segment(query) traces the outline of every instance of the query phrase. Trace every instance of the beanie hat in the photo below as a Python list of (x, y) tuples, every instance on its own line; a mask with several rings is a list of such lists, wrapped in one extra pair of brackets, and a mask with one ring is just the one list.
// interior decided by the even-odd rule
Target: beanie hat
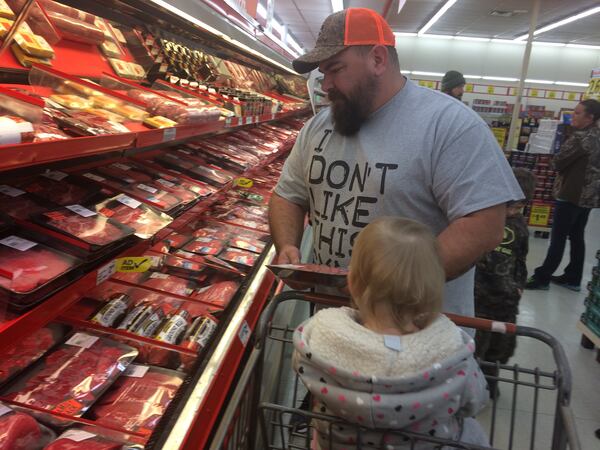
[(447, 92), (458, 86), (466, 84), (464, 76), (458, 71), (451, 70), (446, 73), (442, 79), (441, 84), (441, 92)]

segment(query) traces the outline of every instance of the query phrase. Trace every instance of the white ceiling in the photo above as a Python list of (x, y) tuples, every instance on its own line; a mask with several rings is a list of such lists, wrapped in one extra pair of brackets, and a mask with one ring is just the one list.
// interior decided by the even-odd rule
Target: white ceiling
[[(427, 32), (431, 34), (438, 34), (507, 39), (513, 39), (526, 33), (528, 29), (533, 0), (459, 0)], [(313, 47), (322, 22), (332, 12), (330, 0), (274, 0), (275, 14), (282, 23), (287, 25), (290, 32), (302, 47), (309, 49)], [(407, 0), (400, 13), (397, 13), (399, 0), (392, 0), (386, 18), (395, 32), (417, 32), (435, 13), (444, 4), (446, 0)], [(600, 13), (588, 17), (536, 36), (539, 41), (600, 45)], [(572, 15), (600, 5), (599, 0), (542, 0), (542, 7), (538, 21), (538, 28)], [(367, 7), (382, 13), (388, 0), (344, 0), (345, 7)], [(512, 11), (525, 9), (526, 13), (518, 13), (510, 17), (497, 17), (489, 14), (494, 10)]]

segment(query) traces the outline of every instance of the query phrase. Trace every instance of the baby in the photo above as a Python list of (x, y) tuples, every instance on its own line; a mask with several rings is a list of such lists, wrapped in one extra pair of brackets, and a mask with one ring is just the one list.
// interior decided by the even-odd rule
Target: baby
[[(389, 431), (397, 430), (488, 446), (487, 437), (476, 420), (467, 418), (475, 415), (487, 401), (486, 381), (473, 356), (475, 348), (471, 338), (441, 313), (445, 277), (435, 238), (426, 227), (414, 221), (397, 218), (381, 218), (368, 225), (359, 235), (354, 246), (347, 282), (354, 306), (321, 310), (297, 329), (294, 335), (294, 368), (313, 397), (313, 412), (340, 417), (340, 421), (331, 426), (330, 421), (314, 420), (319, 449), (355, 449), (359, 438), (363, 449), (399, 449), (411, 446), (410, 438)], [(342, 420), (364, 428), (359, 437), (354, 426), (348, 427)], [(417, 444), (417, 449), (433, 449), (435, 444)]]

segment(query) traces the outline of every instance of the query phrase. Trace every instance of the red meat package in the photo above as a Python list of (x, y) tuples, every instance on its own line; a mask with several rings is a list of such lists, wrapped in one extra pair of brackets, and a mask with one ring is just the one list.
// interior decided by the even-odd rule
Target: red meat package
[(34, 218), (36, 222), (38, 222), (48, 228), (60, 231), (68, 237), (73, 237), (83, 242), (89, 250), (95, 251), (101, 248), (115, 244), (128, 238), (134, 234), (134, 230), (128, 226), (107, 217), (80, 205), (69, 205), (65, 207), (49, 211), (42, 214)]
[[(138, 355), (138, 351), (134, 348), (106, 338), (82, 332), (76, 332), (66, 342), (43, 358), (7, 389), (3, 396), (12, 401), (76, 417), (80, 417), (119, 376)], [(49, 415), (41, 415), (40, 420), (57, 425), (57, 419)], [(64, 425), (64, 420), (58, 420), (58, 426)]]
[(183, 381), (185, 375), (180, 372), (151, 366), (137, 365), (131, 365), (128, 369), (102, 397), (92, 408), (91, 413), (97, 424), (102, 425), (123, 428), (129, 431), (150, 434), (161, 418)]
[(164, 269), (169, 273), (197, 282), (201, 282), (207, 278), (206, 269), (204, 264), (169, 255), (164, 259)]
[(258, 259), (258, 255), (255, 253), (235, 248), (230, 247), (225, 250), (219, 254), (218, 258), (225, 261), (241, 267), (243, 270), (247, 270), (253, 266)]
[(25, 308), (33, 305), (53, 290), (61, 286), (69, 273), (75, 275), (74, 270), (81, 262), (72, 256), (17, 235), (8, 235), (0, 238), (0, 300), (6, 301), (17, 308)]
[(164, 239), (159, 242), (150, 249), (162, 253), (168, 253), (169, 251), (178, 249), (182, 247), (191, 240), (194, 238), (191, 234), (184, 234), (176, 232), (173, 232)]
[(50, 325), (47, 327), (41, 328), (35, 331), (24, 339), (5, 350), (4, 350), (2, 359), (0, 361), (0, 384), (4, 383), (8, 380), (24, 370), (40, 358), (49, 350), (61, 340), (64, 334), (63, 328), (57, 325)]
[(155, 289), (167, 293), (183, 296), (187, 296), (192, 293), (196, 285), (192, 281), (168, 274), (159, 272), (152, 272), (146, 280), (141, 283), (141, 286)]
[(76, 428), (71, 428), (63, 433), (55, 440), (46, 447), (44, 447), (44, 450), (122, 450), (125, 448), (122, 444), (91, 432)]
[(65, 173), (57, 171), (50, 171), (25, 182), (19, 185), (21, 189), (57, 204), (63, 206), (75, 204), (85, 204), (96, 195), (98, 190), (94, 190), (89, 187), (84, 187), (70, 181), (69, 175)]
[(0, 211), (15, 219), (26, 220), (35, 215), (48, 211), (48, 206), (40, 199), (27, 193), (23, 190), (9, 185), (0, 185)]
[(31, 416), (25, 413), (14, 410), (0, 402), (0, 450), (39, 450), (55, 438), (54, 433), (44, 426), (39, 423)]
[(135, 230), (135, 235), (142, 239), (148, 239), (167, 226), (174, 220), (171, 217), (152, 208), (124, 194), (121, 194), (94, 206), (94, 209), (103, 216), (111, 218)]
[(235, 281), (222, 281), (197, 289), (192, 296), (193, 298), (218, 307), (223, 309), (226, 308), (240, 287), (239, 283)]
[(219, 240), (209, 237), (199, 237), (185, 245), (182, 250), (203, 255), (217, 255), (223, 250), (224, 246), (223, 242)]
[(233, 247), (249, 251), (260, 254), (264, 249), (266, 245), (265, 242), (256, 239), (241, 237), (237, 238), (230, 239), (229, 245)]

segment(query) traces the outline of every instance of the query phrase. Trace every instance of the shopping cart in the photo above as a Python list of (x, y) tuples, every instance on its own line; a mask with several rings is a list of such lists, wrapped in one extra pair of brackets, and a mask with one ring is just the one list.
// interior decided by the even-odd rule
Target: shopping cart
[[(313, 441), (314, 431), (312, 421), (316, 419), (332, 428), (342, 426), (346, 430), (353, 430), (356, 435), (352, 448), (360, 449), (366, 429), (338, 418), (310, 411), (310, 396), (291, 367), (292, 335), (298, 323), (273, 323), (278, 309), (292, 301), (308, 303), (306, 310), (314, 311), (314, 305), (329, 306), (347, 306), (347, 299), (304, 292), (289, 291), (274, 296), (261, 315), (254, 338), (255, 344), (214, 436), (210, 449), (300, 450), (311, 450), (314, 446)], [(537, 329), (481, 319), (447, 314), (460, 327), (517, 335), (518, 340), (528, 337), (540, 342), (547, 351), (551, 351), (556, 367), (553, 371), (527, 368), (516, 365), (503, 365), (480, 362), (489, 381), (495, 380), (501, 394), (493, 398), (477, 419), (486, 428), (492, 448), (500, 450), (542, 449), (547, 450), (581, 450), (570, 405), (571, 385), (571, 374), (566, 356), (559, 342), (547, 333)], [(405, 443), (403, 448), (417, 449), (426, 448), (479, 450), (487, 447), (446, 440), (412, 432), (381, 430), (390, 435), (401, 437)], [(388, 450), (383, 441), (377, 448)]]

